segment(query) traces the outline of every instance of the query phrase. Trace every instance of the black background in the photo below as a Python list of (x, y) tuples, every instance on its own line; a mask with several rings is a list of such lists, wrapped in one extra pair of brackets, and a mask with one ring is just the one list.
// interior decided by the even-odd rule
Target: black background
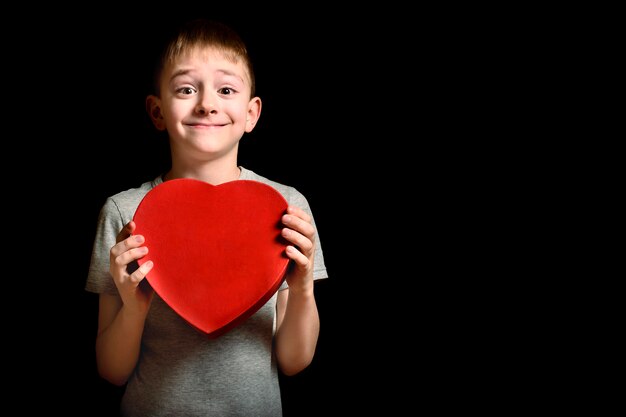
[[(151, 60), (165, 32), (192, 15), (133, 16), (92, 12), (79, 18), (42, 16), (29, 20), (37, 41), (30, 48), (17, 48), (11, 66), (20, 104), (13, 107), (22, 121), (16, 140), (24, 178), (33, 178), (15, 190), (22, 198), (16, 214), (25, 227), (13, 223), (23, 244), (16, 245), (27, 260), (19, 263), (20, 270), (33, 279), (28, 284), (16, 283), (19, 295), (27, 292), (27, 307), (18, 310), (32, 325), (15, 322), (17, 354), (24, 369), (13, 378), (19, 393), (26, 387), (50, 410), (83, 415), (115, 415), (122, 390), (99, 379), (95, 367), (94, 343), (97, 324), (97, 296), (84, 290), (98, 213), (106, 197), (154, 178), (166, 169), (169, 156), (165, 138), (154, 130), (144, 109), (144, 99), (150, 88)], [(376, 44), (376, 32), (357, 30), (340, 17), (311, 10), (286, 18), (270, 15), (243, 17), (217, 11), (193, 14), (224, 21), (238, 31), (247, 43), (256, 69), (258, 95), (264, 100), (261, 118), (254, 132), (245, 136), (240, 145), (240, 164), (264, 176), (297, 188), (307, 197), (315, 216), (330, 278), (315, 285), (322, 326), (316, 357), (310, 367), (296, 377), (281, 377), (285, 416), (310, 415), (334, 410), (367, 407), (378, 397), (377, 365), (370, 356), (389, 342), (381, 338), (381, 294), (369, 287), (378, 272), (377, 259), (385, 256), (371, 243), (380, 232), (368, 204), (385, 200), (382, 169), (387, 169), (386, 153), (393, 138), (379, 136), (384, 107), (388, 105), (375, 91), (394, 87), (380, 78), (385, 54)], [(35, 402), (26, 408), (43, 406)]]
[[(17, 166), (5, 188), (12, 197), (7, 218), (11, 266), (19, 272), (7, 275), (7, 298), (20, 306), (7, 305), (10, 357), (19, 367), (9, 378), (17, 393), (29, 392), (35, 402), (18, 401), (20, 407), (89, 415), (115, 415), (121, 391), (96, 376), (94, 346), (97, 321), (97, 296), (84, 290), (98, 213), (106, 197), (154, 178), (166, 168), (169, 156), (165, 139), (153, 129), (143, 103), (150, 87), (151, 59), (167, 31), (182, 21), (201, 16), (222, 20), (239, 32), (248, 45), (257, 75), (257, 92), (264, 102), (258, 127), (240, 142), (240, 164), (268, 178), (294, 186), (306, 196), (314, 213), (330, 278), (315, 284), (322, 332), (312, 366), (293, 378), (280, 377), (286, 417), (336, 412), (381, 412), (437, 404), (442, 410), (472, 399), (462, 393), (477, 363), (467, 356), (476, 334), (468, 334), (467, 328), (477, 329), (466, 311), (459, 315), (455, 303), (468, 294), (470, 284), (456, 272), (469, 267), (459, 249), (473, 246), (466, 189), (469, 180), (466, 137), (459, 138), (458, 131), (467, 129), (467, 119), (454, 111), (466, 98), (454, 89), (466, 81), (468, 72), (458, 72), (464, 57), (447, 39), (446, 12), (412, 14), (392, 8), (338, 12), (329, 8), (249, 9), (166, 10), (146, 14), (109, 9), (75, 10), (4, 17), (20, 22), (19, 31), (4, 33), (7, 60), (4, 67), (11, 131), (6, 140), (5, 163)], [(455, 402), (440, 402), (454, 392)]]
[[(247, 41), (255, 64), (263, 111), (257, 128), (240, 143), (240, 163), (262, 175), (295, 187), (306, 195), (315, 214), (330, 278), (315, 285), (322, 325), (317, 354), (311, 367), (295, 378), (281, 379), (286, 416), (329, 413), (395, 415), (434, 409), (443, 412), (535, 409), (563, 383), (546, 337), (537, 337), (536, 327), (549, 335), (562, 324), (544, 319), (541, 303), (550, 304), (558, 297), (533, 298), (555, 274), (534, 261), (541, 246), (550, 258), (552, 241), (543, 237), (545, 199), (564, 181), (545, 181), (543, 166), (552, 154), (546, 148), (563, 126), (559, 118), (551, 130), (539, 125), (562, 106), (552, 85), (571, 70), (554, 64), (561, 46), (579, 47), (568, 40), (571, 30), (545, 30), (564, 20), (560, 12), (546, 15), (543, 10), (467, 5), (410, 6), (410, 11), (388, 2), (367, 8), (315, 3), (281, 7), (172, 4), (141, 11), (95, 3), (81, 7), (14, 5), (1, 13), (2, 71), (2, 187), (4, 218), (2, 330), (4, 377), (10, 388), (1, 405), (9, 410), (86, 415), (113, 415), (120, 392), (96, 377), (94, 357), (97, 302), (84, 288), (97, 214), (106, 197), (156, 177), (167, 162), (166, 146), (150, 125), (143, 106), (151, 68), (149, 57), (167, 29), (180, 21), (199, 16), (218, 18), (232, 25)], [(584, 397), (555, 402), (555, 407), (585, 401)], [(563, 376), (577, 371), (572, 361)]]

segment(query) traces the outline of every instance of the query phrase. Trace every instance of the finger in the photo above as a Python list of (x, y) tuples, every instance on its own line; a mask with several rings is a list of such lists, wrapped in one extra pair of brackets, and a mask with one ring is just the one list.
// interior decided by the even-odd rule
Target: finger
[(296, 206), (289, 206), (287, 209), (287, 213), (293, 215), (294, 215), (302, 219), (308, 223), (311, 223), (312, 219), (310, 215), (300, 208)]
[(291, 243), (299, 248), (301, 252), (307, 256), (311, 256), (314, 246), (313, 242), (308, 237), (301, 234), (293, 230), (288, 228), (284, 228), (281, 233), (283, 237)]
[(116, 268), (121, 270), (125, 270), (130, 263), (143, 257), (149, 252), (148, 248), (145, 246), (143, 246), (138, 248), (134, 248), (123, 252), (117, 256), (113, 257), (112, 262)]
[(152, 269), (153, 267), (153, 261), (148, 261), (143, 264), (136, 270), (130, 275), (130, 280), (137, 285), (141, 282)]
[(116, 238), (116, 242), (118, 243), (132, 235), (136, 227), (136, 226), (135, 222), (131, 220), (126, 224), (118, 234)]
[(111, 250), (111, 255), (116, 257), (127, 251), (141, 246), (145, 241), (144, 235), (135, 235), (127, 238), (117, 243)]
[(305, 267), (309, 266), (310, 262), (309, 258), (299, 251), (296, 247), (289, 245), (286, 249), (286, 253), (288, 257), (294, 261), (299, 267)]
[(315, 229), (311, 223), (295, 215), (287, 214), (282, 217), (283, 224), (289, 228), (294, 230), (307, 237), (308, 239), (313, 240), (315, 236)]

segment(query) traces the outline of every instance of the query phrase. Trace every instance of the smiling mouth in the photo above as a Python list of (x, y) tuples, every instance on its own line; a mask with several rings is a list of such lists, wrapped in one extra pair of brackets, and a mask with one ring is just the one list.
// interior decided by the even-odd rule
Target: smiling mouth
[(193, 124), (187, 124), (187, 126), (194, 128), (217, 128), (225, 126), (226, 125), (220, 124), (199, 124), (201, 123), (196, 124), (192, 123)]

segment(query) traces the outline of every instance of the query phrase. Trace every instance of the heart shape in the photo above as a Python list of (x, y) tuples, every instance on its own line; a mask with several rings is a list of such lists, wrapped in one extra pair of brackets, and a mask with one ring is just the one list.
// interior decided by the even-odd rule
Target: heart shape
[(140, 265), (149, 260), (154, 260), (154, 266), (146, 278), (154, 290), (169, 306), (194, 327), (210, 336), (216, 337), (231, 329), (253, 314), (269, 300), (282, 284), (289, 260), (284, 253), (287, 243), (281, 235), (281, 217), (286, 212), (287, 202), (279, 192), (265, 183), (249, 180), (237, 180), (216, 186), (194, 179), (176, 179), (159, 184), (146, 194), (138, 206), (133, 219), (136, 224), (135, 234), (143, 234), (149, 253), (138, 261)]

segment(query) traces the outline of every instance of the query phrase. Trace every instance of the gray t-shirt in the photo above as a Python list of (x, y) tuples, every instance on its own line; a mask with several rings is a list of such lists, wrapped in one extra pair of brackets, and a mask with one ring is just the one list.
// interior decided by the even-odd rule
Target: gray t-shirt
[[(282, 412), (276, 360), (272, 349), (276, 318), (276, 294), (251, 317), (218, 338), (209, 338), (189, 324), (155, 294), (144, 328), (140, 356), (136, 367), (128, 382), (121, 404), (122, 416), (281, 416)], [(159, 178), (110, 197), (106, 201), (100, 213), (86, 287), (86, 291), (119, 295), (109, 271), (109, 253), (119, 232), (133, 217), (138, 205), (147, 192), (163, 181)], [(312, 216), (308, 202), (303, 195), (294, 188), (271, 181), (241, 166), (240, 180), (255, 180), (272, 186), (292, 205), (298, 206)], [(328, 278), (319, 237), (315, 236), (316, 249), (314, 279)], [(284, 281), (281, 289), (288, 287)]]

